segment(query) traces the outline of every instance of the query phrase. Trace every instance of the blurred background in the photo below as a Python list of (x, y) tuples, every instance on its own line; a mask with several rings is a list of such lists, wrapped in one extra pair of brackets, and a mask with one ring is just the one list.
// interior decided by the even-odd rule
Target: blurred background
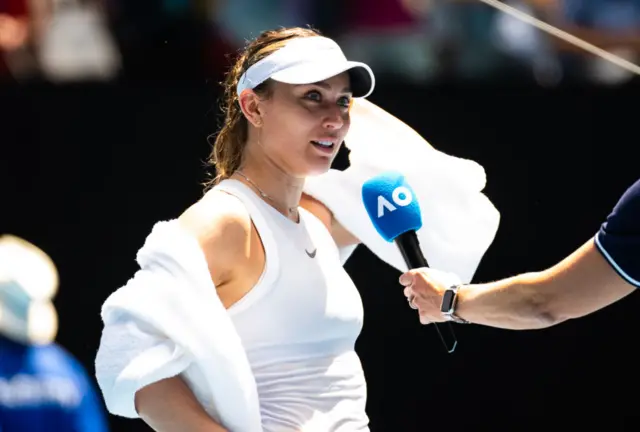
[[(1, 0), (0, 5), (0, 48), (3, 54), (0, 66), (0, 78), (23, 83), (42, 81), (61, 83), (92, 80), (111, 82), (124, 79), (146, 81), (151, 78), (196, 79), (219, 76), (227, 64), (227, 56), (263, 30), (280, 26), (312, 26), (340, 42), (348, 56), (370, 63), (379, 76), (389, 76), (414, 84), (430, 85), (453, 81), (472, 82), (531, 81), (548, 88), (567, 82), (620, 85), (629, 81), (631, 76), (619, 68), (571, 46), (476, 0), (138, 0)], [(640, 47), (640, 3), (633, 0), (506, 0), (505, 3), (632, 61), (637, 60)]]
[[(102, 325), (99, 316), (101, 303), (136, 271), (135, 254), (156, 221), (173, 218), (201, 196), (211, 136), (219, 123), (220, 83), (237, 50), (263, 30), (281, 26), (312, 26), (340, 43), (348, 57), (371, 64), (378, 82), (371, 100), (415, 128), (439, 150), (482, 163), (489, 177), (486, 192), (503, 215), (500, 230), (474, 278), (478, 283), (551, 266), (592, 236), (625, 189), (639, 177), (636, 106), (640, 92), (638, 77), (474, 0), (0, 0), (0, 232), (21, 236), (45, 250), (58, 266), (61, 286), (55, 302), (60, 318), (58, 342), (79, 360), (91, 378)], [(481, 426), (519, 430), (566, 425), (638, 430), (637, 366), (640, 359), (635, 347), (639, 301), (636, 295), (591, 316), (545, 330), (514, 332), (474, 326), (456, 327), (460, 343), (454, 355), (445, 354), (433, 328), (420, 326), (397, 284), (398, 273), (360, 248), (346, 265), (361, 291), (366, 310), (364, 330), (357, 344), (369, 384), (368, 412), (372, 431), (422, 431), (438, 427), (457, 430)], [(640, 53), (640, 0), (508, 0), (508, 4), (636, 63)], [(108, 416), (113, 431), (149, 431), (141, 421)], [(336, 161), (336, 168), (347, 167), (346, 150)]]

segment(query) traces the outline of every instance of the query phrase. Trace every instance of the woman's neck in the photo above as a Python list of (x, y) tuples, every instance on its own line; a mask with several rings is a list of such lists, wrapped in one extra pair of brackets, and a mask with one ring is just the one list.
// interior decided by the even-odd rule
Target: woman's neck
[(258, 158), (246, 153), (243, 163), (234, 175), (255, 190), (265, 201), (287, 217), (297, 221), (298, 217), (297, 209), (300, 201), (304, 184), (304, 179), (294, 177), (287, 173), (275, 164), (271, 159), (266, 156), (254, 155), (260, 157)]

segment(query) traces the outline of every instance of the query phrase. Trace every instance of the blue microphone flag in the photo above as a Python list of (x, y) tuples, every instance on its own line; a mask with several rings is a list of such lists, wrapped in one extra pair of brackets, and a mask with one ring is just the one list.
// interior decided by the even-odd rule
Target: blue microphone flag
[(407, 182), (403, 174), (393, 171), (389, 171), (376, 176), (365, 182), (362, 188), (362, 199), (367, 212), (376, 230), (387, 242), (393, 242), (397, 236), (412, 230), (416, 231), (422, 227), (422, 221), (420, 207), (413, 190)]

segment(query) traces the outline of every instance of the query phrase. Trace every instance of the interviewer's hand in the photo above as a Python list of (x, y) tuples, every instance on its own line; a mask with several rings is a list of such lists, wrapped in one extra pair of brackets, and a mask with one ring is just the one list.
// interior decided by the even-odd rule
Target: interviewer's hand
[(447, 287), (459, 283), (459, 279), (455, 275), (427, 268), (422, 268), (409, 271), (400, 276), (400, 284), (405, 287), (404, 294), (411, 303), (418, 309), (421, 324), (428, 324), (432, 322), (441, 322), (445, 321), (441, 311), (442, 298)]

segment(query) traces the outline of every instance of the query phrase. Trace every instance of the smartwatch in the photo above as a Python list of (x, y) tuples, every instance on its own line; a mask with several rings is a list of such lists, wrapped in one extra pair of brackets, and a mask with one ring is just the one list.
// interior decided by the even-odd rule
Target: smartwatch
[(447, 321), (451, 321), (462, 324), (468, 324), (469, 322), (459, 317), (455, 313), (457, 303), (458, 293), (461, 285), (456, 285), (447, 289), (444, 293), (441, 306), (441, 311), (444, 317)]

